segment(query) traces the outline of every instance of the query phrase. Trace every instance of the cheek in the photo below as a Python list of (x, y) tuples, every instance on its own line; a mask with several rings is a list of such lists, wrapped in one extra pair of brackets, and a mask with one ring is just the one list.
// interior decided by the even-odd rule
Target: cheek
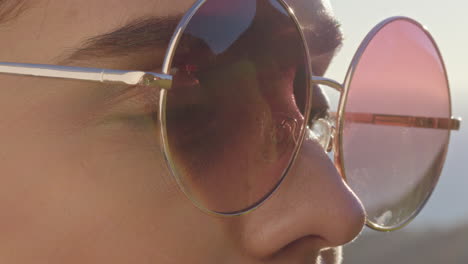
[[(179, 192), (176, 184), (167, 170), (157, 144), (157, 136), (149, 126), (136, 129), (126, 123), (89, 127), (65, 134), (57, 127), (52, 134), (49, 128), (55, 124), (41, 124), (30, 117), (30, 122), (21, 122), (32, 129), (27, 130), (25, 125), (11, 126), (7, 129), (0, 129), (0, 142), (2, 146), (2, 159), (0, 163), (0, 211), (2, 215), (0, 219), (0, 262), (13, 263), (43, 260), (53, 264), (55, 260), (80, 260), (82, 264), (87, 262), (118, 263), (131, 263), (140, 258), (142, 262), (152, 259), (156, 264), (166, 259), (173, 264), (220, 257), (225, 246), (222, 229), (212, 218), (200, 212)], [(208, 238), (200, 241), (200, 237)], [(29, 252), (19, 254), (13, 252)]]
[(145, 241), (144, 230), (151, 229), (155, 232), (160, 232), (165, 221), (162, 216), (173, 215), (167, 212), (157, 215), (168, 208), (176, 208), (183, 201), (166, 169), (155, 140), (149, 140), (149, 133), (138, 132), (123, 125), (111, 127), (91, 127), (62, 134), (59, 125), (23, 115), (21, 121), (15, 122), (11, 121), (9, 126), (1, 126), (0, 131), (1, 158), (0, 163), (0, 211), (2, 215), (0, 219), (0, 259), (5, 258), (15, 251), (22, 250), (29, 252), (29, 256), (44, 257), (50, 254), (69, 254), (83, 250), (95, 250), (96, 244), (105, 245), (114, 243), (119, 240), (109, 241), (109, 237), (121, 236), (122, 241), (128, 240), (137, 241), (135, 232), (142, 237), (139, 239)]
[(194, 207), (181, 193), (167, 169), (159, 147), (159, 129), (148, 118), (144, 123), (119, 118), (97, 125), (78, 126), (77, 116), (83, 117), (85, 107), (70, 99), (54, 97), (55, 92), (43, 87), (41, 92), (24, 85), (8, 89), (8, 93), (0, 95), (1, 116), (0, 129), (0, 245), (0, 263), (60, 263), (68, 263), (72, 260), (81, 263), (122, 263), (145, 262), (150, 259), (155, 263), (169, 262), (174, 263), (187, 263), (195, 259), (200, 260), (223, 256), (227, 242), (221, 227), (215, 220)]

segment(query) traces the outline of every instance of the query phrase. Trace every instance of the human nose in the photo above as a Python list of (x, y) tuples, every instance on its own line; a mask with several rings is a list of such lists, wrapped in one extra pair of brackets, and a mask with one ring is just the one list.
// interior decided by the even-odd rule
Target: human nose
[(258, 257), (265, 258), (282, 255), (295, 250), (305, 249), (305, 252), (316, 252), (326, 248), (339, 246), (347, 243), (354, 239), (362, 230), (365, 220), (364, 210), (359, 200), (346, 184), (331, 161), (317, 141), (307, 137), (290, 172), (277, 192), (261, 207), (252, 213), (247, 215), (242, 222), (243, 231), (242, 242), (247, 252)]

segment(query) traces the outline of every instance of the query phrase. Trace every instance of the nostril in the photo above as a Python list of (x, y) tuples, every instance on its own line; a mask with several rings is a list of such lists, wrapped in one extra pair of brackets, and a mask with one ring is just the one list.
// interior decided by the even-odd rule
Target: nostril
[[(240, 223), (240, 245), (248, 255), (264, 260), (266, 258), (278, 260), (274, 263), (278, 263), (289, 258), (289, 262), (304, 263), (304, 259), (295, 261), (299, 257), (308, 255), (307, 252), (312, 252), (343, 245), (353, 240), (362, 230), (365, 220), (364, 210), (359, 200), (346, 184), (334, 165), (316, 139), (305, 138), (296, 160), (289, 173), (276, 193), (266, 203), (251, 214), (245, 216)], [(307, 133), (316, 136), (308, 129)]]

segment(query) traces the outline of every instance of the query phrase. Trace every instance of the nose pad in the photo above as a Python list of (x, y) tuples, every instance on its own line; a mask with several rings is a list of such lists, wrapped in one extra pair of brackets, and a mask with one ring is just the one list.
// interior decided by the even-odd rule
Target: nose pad
[(334, 129), (333, 125), (327, 120), (322, 118), (313, 122), (312, 127), (307, 128), (307, 136), (310, 138), (315, 140), (321, 145), (325, 152), (330, 152), (333, 147)]

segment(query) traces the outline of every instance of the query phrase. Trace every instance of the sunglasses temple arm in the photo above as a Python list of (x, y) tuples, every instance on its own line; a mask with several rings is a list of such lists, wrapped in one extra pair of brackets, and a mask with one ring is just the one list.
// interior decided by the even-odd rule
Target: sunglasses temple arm
[(66, 79), (90, 81), (95, 82), (121, 84), (130, 86), (135, 85), (139, 85), (147, 87), (158, 87), (162, 89), (170, 89), (172, 85), (172, 76), (168, 75), (148, 72), (136, 71), (125, 71), (105, 69), (78, 67), (63, 66), (40, 64), (3, 63), (0, 63), (0, 74), (27, 76), (61, 79)]
[[(381, 125), (385, 125), (405, 127), (411, 127), (428, 128), (439, 129), (460, 130), (461, 122), (461, 118), (445, 118), (423, 117), (409, 116), (366, 113), (352, 113), (346, 112), (345, 114), (348, 120), (358, 123)], [(316, 76), (312, 76), (312, 85), (325, 85), (335, 89), (341, 93), (345, 92), (342, 84), (327, 78)], [(330, 113), (331, 117), (337, 118), (337, 113)]]
[(349, 112), (345, 113), (346, 117), (349, 122), (368, 124), (383, 125), (405, 127), (427, 128), (436, 129), (440, 129), (459, 130), (461, 123), (461, 118), (446, 118), (424, 117), (397, 115), (379, 114), (369, 113)]

